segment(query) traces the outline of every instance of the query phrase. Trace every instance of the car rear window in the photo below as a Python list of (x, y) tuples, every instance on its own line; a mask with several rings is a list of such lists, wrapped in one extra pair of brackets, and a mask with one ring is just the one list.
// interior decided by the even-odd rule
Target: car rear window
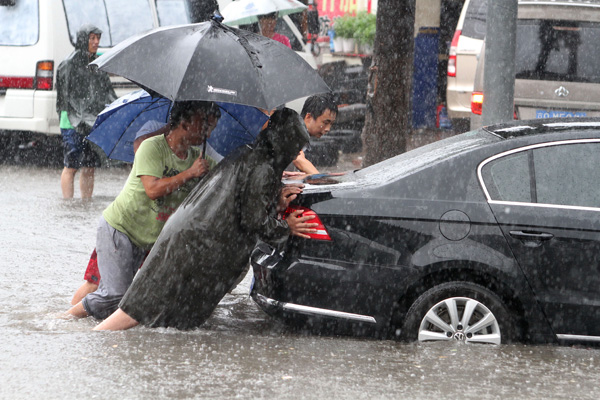
[(77, 32), (83, 24), (93, 24), (103, 31), (99, 47), (112, 47), (123, 40), (135, 34), (149, 30), (153, 28), (153, 20), (151, 10), (147, 0), (130, 0), (126, 1), (116, 0), (63, 0), (72, 44), (75, 45)]
[(600, 70), (598, 66), (600, 62), (600, 23), (572, 21), (537, 20), (518, 20), (516, 58), (515, 62), (517, 78), (522, 79), (600, 83)]
[(19, 0), (12, 6), (0, 6), (0, 45), (21, 46), (33, 45), (37, 43), (39, 35), (39, 15), (38, 0)]
[(471, 0), (465, 13), (465, 17), (462, 29), (462, 35), (476, 39), (484, 40), (486, 32), (487, 6), (487, 0)]

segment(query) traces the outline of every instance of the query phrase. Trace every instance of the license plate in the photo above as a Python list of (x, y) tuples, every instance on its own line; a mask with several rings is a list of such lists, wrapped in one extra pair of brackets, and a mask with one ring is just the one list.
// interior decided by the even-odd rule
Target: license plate
[(536, 119), (547, 118), (565, 118), (584, 117), (588, 116), (586, 112), (578, 111), (571, 111), (549, 110), (536, 110)]

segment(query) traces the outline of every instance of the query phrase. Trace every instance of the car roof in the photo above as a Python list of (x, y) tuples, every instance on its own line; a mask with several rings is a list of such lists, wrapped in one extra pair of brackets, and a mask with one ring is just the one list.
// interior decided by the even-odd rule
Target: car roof
[(484, 127), (483, 129), (503, 139), (512, 139), (521, 137), (556, 133), (568, 131), (577, 132), (585, 134), (588, 133), (593, 136), (600, 136), (600, 118), (571, 118), (555, 119), (524, 120), (514, 121)]

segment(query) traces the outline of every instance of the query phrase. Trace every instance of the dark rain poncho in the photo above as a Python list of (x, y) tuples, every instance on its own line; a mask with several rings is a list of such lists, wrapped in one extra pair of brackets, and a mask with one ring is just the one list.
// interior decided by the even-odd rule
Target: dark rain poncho
[(95, 71), (88, 67), (89, 63), (96, 59), (97, 55), (89, 53), (89, 33), (102, 34), (100, 30), (92, 25), (83, 25), (77, 33), (75, 49), (58, 67), (56, 84), (57, 96), (57, 112), (67, 111), (70, 123), (79, 133), (88, 134), (98, 114), (109, 104), (117, 98), (107, 73), (100, 71)]
[(286, 241), (290, 233), (287, 222), (277, 219), (275, 210), (283, 171), (308, 141), (309, 136), (305, 126), (299, 115), (292, 110), (284, 109), (272, 115), (269, 127), (261, 132), (253, 149), (245, 147), (227, 157), (200, 182), (168, 220), (146, 260), (118, 307), (139, 322), (149, 327), (174, 327), (180, 329), (191, 329), (199, 326), (208, 318), (248, 263), (250, 254), (258, 239), (276, 246)]

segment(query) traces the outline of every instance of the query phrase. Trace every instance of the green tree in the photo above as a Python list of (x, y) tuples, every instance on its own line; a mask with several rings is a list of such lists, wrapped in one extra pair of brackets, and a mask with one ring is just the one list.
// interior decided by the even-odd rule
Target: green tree
[(363, 133), (363, 140), (365, 151), (364, 165), (368, 166), (406, 151), (407, 138), (411, 133), (411, 106), (414, 40), (415, 0), (379, 0), (378, 4), (374, 51), (372, 63), (370, 69), (367, 96), (367, 108)]

